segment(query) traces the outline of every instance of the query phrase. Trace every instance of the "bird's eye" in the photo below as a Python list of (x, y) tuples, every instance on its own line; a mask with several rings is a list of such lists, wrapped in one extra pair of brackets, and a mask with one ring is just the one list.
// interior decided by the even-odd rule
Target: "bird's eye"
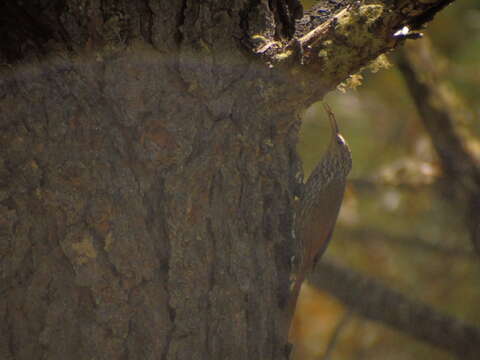
[(337, 143), (340, 145), (345, 145), (345, 141), (341, 135), (337, 135), (336, 138)]

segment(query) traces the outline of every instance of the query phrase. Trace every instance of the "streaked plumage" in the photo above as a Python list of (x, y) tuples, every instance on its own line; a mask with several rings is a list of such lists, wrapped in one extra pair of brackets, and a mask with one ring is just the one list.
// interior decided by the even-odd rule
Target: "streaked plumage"
[(295, 220), (295, 236), (300, 248), (299, 252), (301, 257), (298, 262), (299, 263), (291, 296), (290, 313), (293, 316), (298, 295), (302, 284), (306, 277), (313, 269), (316, 263), (326, 249), (333, 232), (343, 198), (347, 176), (351, 169), (352, 161), (350, 148), (339, 132), (334, 115), (328, 105), (323, 105), (328, 114), (332, 130), (330, 143), (325, 154), (309, 177), (304, 187)]

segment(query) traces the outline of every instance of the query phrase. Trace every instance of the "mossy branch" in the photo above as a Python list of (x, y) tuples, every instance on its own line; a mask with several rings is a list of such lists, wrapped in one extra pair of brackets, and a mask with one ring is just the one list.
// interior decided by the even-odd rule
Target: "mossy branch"
[[(409, 31), (420, 29), (433, 19), (434, 15), (454, 0), (442, 0), (400, 1), (394, 2), (384, 0), (365, 3), (346, 1), (341, 9), (324, 11), (330, 15), (322, 19), (321, 23), (317, 23), (312, 27), (313, 20), (308, 11), (298, 24), (294, 39), (287, 41), (280, 41), (276, 39), (269, 39), (258, 34), (255, 41), (262, 40), (260, 45), (255, 48), (254, 52), (262, 57), (263, 61), (273, 68), (288, 69), (302, 81), (306, 91), (313, 91), (315, 97), (321, 96), (358, 71), (380, 55), (395, 48), (406, 39)], [(317, 11), (321, 10), (323, 3), (318, 3), (316, 7)], [(398, 34), (399, 29), (407, 29), (402, 33)], [(321, 74), (317, 77), (312, 77), (312, 74)], [(309, 23), (304, 19), (309, 19)]]

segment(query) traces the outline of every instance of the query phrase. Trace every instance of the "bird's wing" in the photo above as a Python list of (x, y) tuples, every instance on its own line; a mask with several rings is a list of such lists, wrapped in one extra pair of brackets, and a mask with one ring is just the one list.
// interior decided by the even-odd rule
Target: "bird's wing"
[(333, 234), (336, 222), (343, 199), (345, 188), (345, 181), (335, 181), (337, 182), (332, 182), (319, 194), (317, 206), (312, 209), (311, 220), (311, 224), (303, 233), (310, 238), (306, 242), (310, 249), (305, 249), (309, 255), (310, 261), (315, 262), (322, 256), (326, 249)]

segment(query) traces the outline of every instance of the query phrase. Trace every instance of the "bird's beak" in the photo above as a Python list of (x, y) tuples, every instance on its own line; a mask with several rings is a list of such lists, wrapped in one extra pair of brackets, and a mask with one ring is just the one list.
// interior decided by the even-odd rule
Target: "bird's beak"
[(338, 135), (339, 133), (339, 131), (337, 123), (334, 115), (333, 112), (330, 107), (327, 103), (322, 103), (324, 108), (328, 115), (332, 131), (332, 137), (334, 137)]

